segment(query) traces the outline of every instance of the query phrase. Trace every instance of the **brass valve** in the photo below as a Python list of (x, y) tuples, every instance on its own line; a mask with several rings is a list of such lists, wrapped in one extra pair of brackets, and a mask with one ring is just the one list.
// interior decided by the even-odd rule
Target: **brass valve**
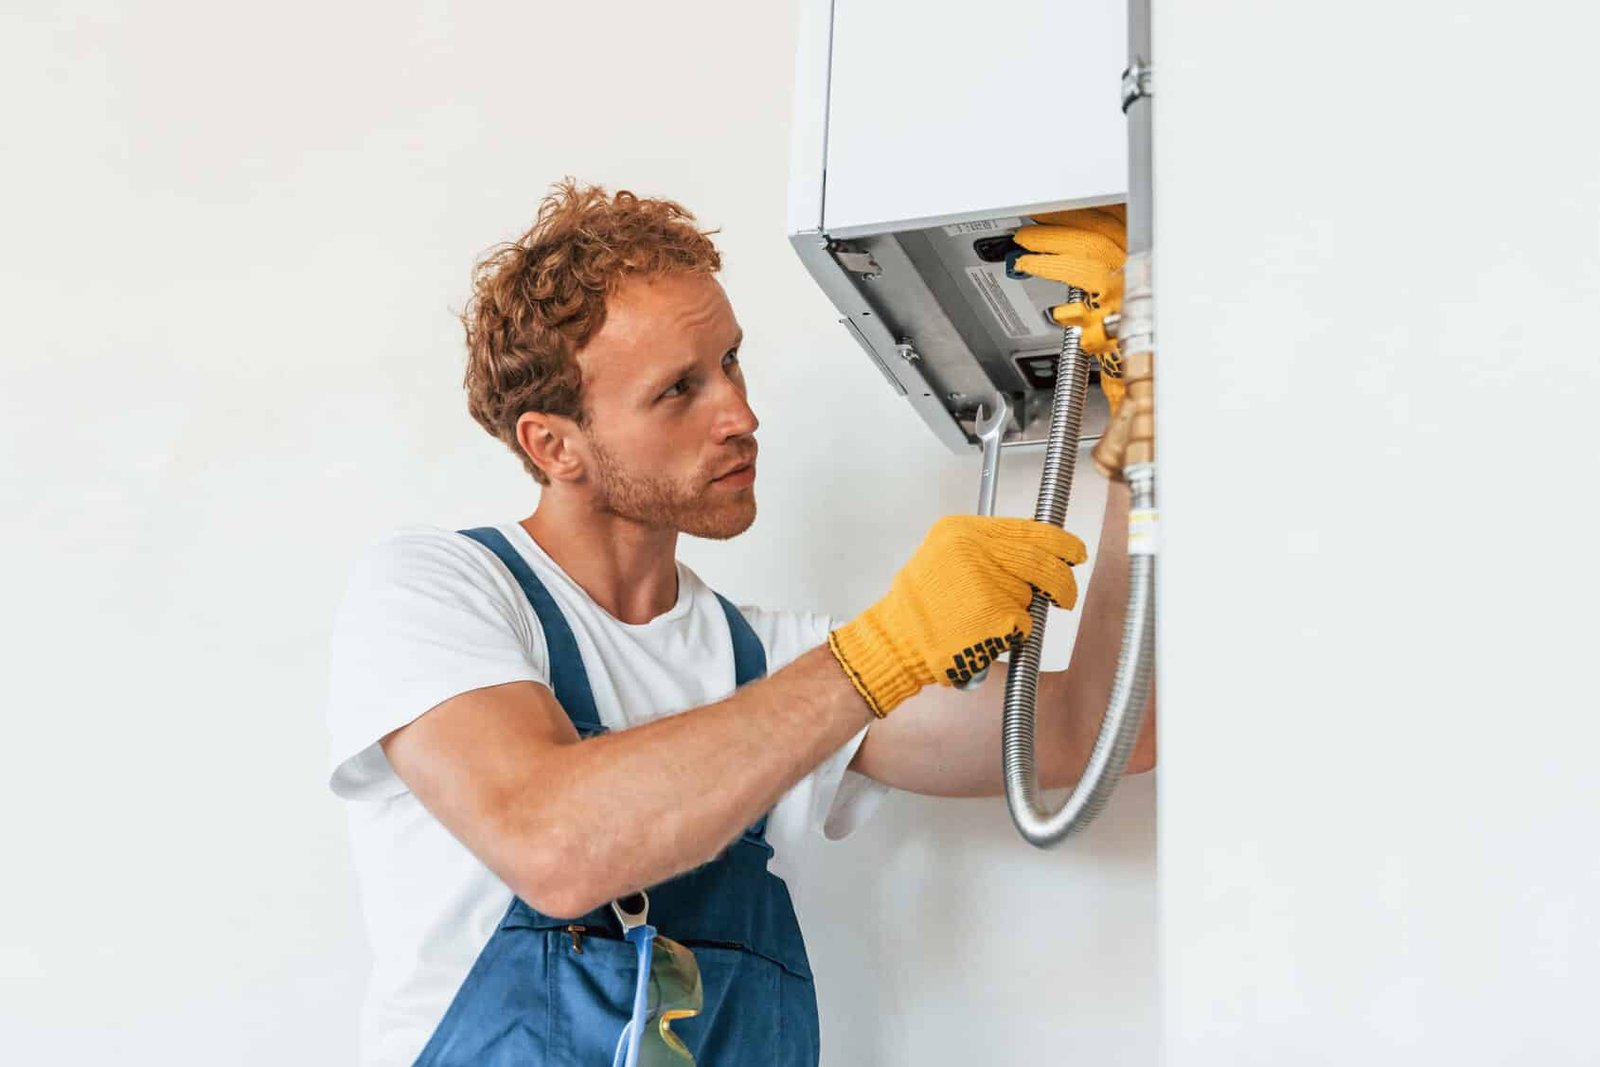
[(1122, 379), (1126, 395), (1116, 409), (1110, 425), (1093, 452), (1092, 457), (1096, 467), (1104, 476), (1115, 481), (1122, 481), (1124, 467), (1154, 461), (1154, 413), (1153, 354), (1147, 350), (1128, 354), (1122, 357)]

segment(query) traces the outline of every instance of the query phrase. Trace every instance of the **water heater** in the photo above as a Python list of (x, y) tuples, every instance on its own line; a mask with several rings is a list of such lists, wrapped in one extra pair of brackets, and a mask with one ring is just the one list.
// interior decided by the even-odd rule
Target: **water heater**
[[(1002, 440), (1008, 447), (1042, 445), (1047, 434), (1061, 330), (1045, 313), (1062, 299), (1062, 285), (1009, 271), (1010, 235), (1034, 213), (1122, 202), (1127, 194), (1127, 133), (1117, 88), (1127, 55), (1126, 0), (997, 0), (983, 5), (957, 0), (801, 0), (788, 218), (789, 237), (808, 270), (839, 311), (840, 321), (881, 371), (890, 389), (910, 402), (938, 439), (955, 452), (975, 450), (977, 409), (1003, 395), (1011, 413)], [(1092, 390), (1082, 436), (1094, 439), (1106, 425), (1107, 412), (1098, 390)]]

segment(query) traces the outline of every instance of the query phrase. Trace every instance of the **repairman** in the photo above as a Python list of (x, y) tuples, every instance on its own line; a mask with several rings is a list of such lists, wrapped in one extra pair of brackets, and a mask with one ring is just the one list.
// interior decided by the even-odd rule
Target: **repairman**
[[(564, 182), (543, 202), (531, 230), (478, 263), (465, 313), (468, 409), (483, 428), (509, 446), (541, 489), (530, 517), (461, 531), (408, 527), (379, 540), (358, 560), (334, 627), (330, 706), (334, 791), (346, 800), (375, 965), (362, 1022), (367, 1067), (632, 1063), (816, 1067), (820, 1036), (811, 970), (774, 844), (799, 831), (845, 837), (889, 788), (947, 797), (1001, 794), (1002, 663), (971, 691), (956, 689), (960, 668), (1015, 646), (1028, 631), (1034, 589), (1071, 609), (1085, 546), (1069, 533), (1036, 520), (953, 515), (937, 521), (881, 599), (853, 620), (731, 604), (675, 558), (679, 534), (730, 540), (756, 518), (757, 421), (740, 364), (742, 331), (719, 280), (719, 251), (678, 204)], [(1110, 686), (1125, 593), (1126, 489), (1114, 485), (1071, 665), (1040, 679), (1037, 764), (1045, 787), (1070, 785), (1086, 760)], [(1148, 727), (1128, 771), (1149, 770), (1155, 759)]]

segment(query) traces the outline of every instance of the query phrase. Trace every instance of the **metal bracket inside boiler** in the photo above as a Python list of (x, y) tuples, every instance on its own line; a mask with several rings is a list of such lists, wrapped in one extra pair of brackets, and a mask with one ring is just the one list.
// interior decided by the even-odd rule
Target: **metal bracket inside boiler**
[[(1061, 330), (1047, 317), (1047, 308), (1062, 301), (1066, 288), (1058, 283), (1007, 273), (1004, 258), (1011, 233), (1026, 222), (1026, 210), (1012, 214), (926, 220), (893, 232), (855, 233), (838, 239), (814, 230), (790, 236), (804, 265), (841, 312), (841, 322), (871, 358), (897, 395), (906, 397), (939, 439), (954, 452), (978, 451), (977, 409), (1004, 393), (1014, 414), (1002, 440), (1007, 448), (1043, 448), (1048, 432)], [(1110, 418), (1104, 399), (1096, 388), (1085, 409), (1081, 442), (1097, 440)], [(1074, 203), (1033, 208), (1040, 211), (1091, 205)]]

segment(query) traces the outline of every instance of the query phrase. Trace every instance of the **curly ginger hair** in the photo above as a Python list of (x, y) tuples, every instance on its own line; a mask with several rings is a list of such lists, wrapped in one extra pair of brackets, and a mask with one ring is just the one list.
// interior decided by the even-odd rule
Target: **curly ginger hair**
[(507, 445), (542, 486), (550, 481), (517, 443), (518, 417), (529, 411), (569, 417), (581, 427), (588, 426), (577, 354), (605, 324), (607, 300), (627, 278), (679, 273), (716, 273), (721, 267), (720, 254), (686, 209), (674, 201), (639, 197), (623, 189), (613, 196), (598, 185), (580, 185), (567, 177), (541, 202), (534, 225), (518, 239), (495, 247), (472, 268), (473, 293), (460, 319), (466, 334), (467, 362), (464, 381), (470, 414), (488, 432)]

